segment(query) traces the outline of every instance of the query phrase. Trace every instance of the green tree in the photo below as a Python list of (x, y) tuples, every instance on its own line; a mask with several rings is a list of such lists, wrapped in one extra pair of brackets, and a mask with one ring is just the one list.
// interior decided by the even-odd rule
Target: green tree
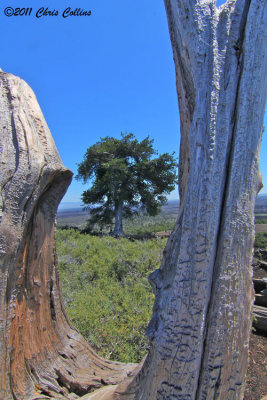
[(112, 234), (116, 236), (123, 236), (123, 226), (122, 221), (123, 217), (129, 217), (138, 212), (145, 211), (150, 215), (156, 215), (167, 200), (166, 195), (172, 191), (175, 187), (177, 164), (173, 154), (165, 153), (158, 156), (152, 145), (154, 141), (147, 137), (139, 143), (132, 133), (128, 134), (121, 133), (121, 139), (106, 137), (87, 149), (83, 160), (78, 166), (78, 173), (75, 179), (81, 179), (85, 183), (91, 180), (91, 187), (82, 193), (82, 201), (90, 208), (91, 216), (89, 223), (92, 228), (96, 222), (102, 226), (114, 226)]

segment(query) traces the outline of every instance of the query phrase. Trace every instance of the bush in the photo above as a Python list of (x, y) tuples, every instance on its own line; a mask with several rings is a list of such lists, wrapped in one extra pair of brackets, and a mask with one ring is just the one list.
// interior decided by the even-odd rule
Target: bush
[(267, 217), (259, 216), (255, 216), (255, 224), (267, 224)]
[(173, 230), (176, 220), (175, 218), (163, 214), (157, 215), (159, 216), (152, 217), (145, 215), (136, 216), (130, 219), (125, 219), (125, 225), (124, 230), (126, 234), (139, 235), (146, 235), (150, 233), (154, 233), (162, 231), (166, 231)]
[[(154, 233), (164, 231), (172, 231), (175, 225), (176, 218), (172, 216), (166, 215), (162, 213), (162, 214), (155, 216), (149, 216), (145, 214), (134, 216), (130, 218), (125, 218), (123, 222), (124, 228), (124, 232), (126, 236), (142, 236), (146, 238), (152, 237)], [(101, 227), (97, 224), (94, 225), (93, 230), (89, 219), (87, 223), (83, 227), (82, 232), (88, 234), (99, 236), (111, 233), (110, 232), (110, 229)]]
[(260, 233), (256, 234), (256, 237), (254, 245), (255, 248), (267, 248), (267, 232), (263, 232), (265, 233)]
[(63, 230), (59, 229), (57, 233), (57, 248), (62, 287), (63, 297), (68, 315), (71, 321), (100, 355), (104, 357), (125, 362), (139, 362), (146, 352), (147, 342), (145, 331), (151, 316), (154, 299), (153, 293), (146, 276), (160, 265), (162, 252), (166, 242), (165, 239), (155, 239), (143, 241), (132, 241), (124, 238), (119, 240), (108, 236), (99, 237), (83, 234), (74, 230)]

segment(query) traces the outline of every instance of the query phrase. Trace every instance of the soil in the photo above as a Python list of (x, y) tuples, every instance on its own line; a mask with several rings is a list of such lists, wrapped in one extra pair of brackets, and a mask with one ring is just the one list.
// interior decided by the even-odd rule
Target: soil
[(250, 352), (249, 350), (250, 357), (248, 370), (247, 375), (246, 392), (245, 390), (244, 400), (259, 400), (266, 396), (267, 396), (267, 361), (266, 357), (267, 351), (267, 335), (262, 332), (252, 332), (250, 340)]
[[(260, 400), (264, 398), (266, 400), (265, 396), (267, 396), (267, 332), (260, 331), (256, 331), (253, 329), (250, 339), (250, 348), (249, 352), (250, 356), (249, 365), (247, 375), (247, 384), (245, 393), (244, 400)], [(260, 279), (267, 276), (266, 266), (265, 266), (256, 260), (253, 263), (254, 279)], [(265, 262), (266, 261), (264, 256), (263, 258)]]
[(255, 225), (256, 233), (262, 233), (267, 232), (267, 224), (257, 224)]

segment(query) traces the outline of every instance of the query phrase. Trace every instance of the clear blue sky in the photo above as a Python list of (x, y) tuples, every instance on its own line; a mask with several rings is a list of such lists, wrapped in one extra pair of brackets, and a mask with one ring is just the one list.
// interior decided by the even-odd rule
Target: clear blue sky
[[(102, 137), (109, 135), (119, 137), (122, 131), (133, 132), (139, 140), (148, 135), (155, 139), (154, 145), (161, 153), (175, 151), (179, 154), (179, 120), (175, 80), (175, 74), (163, 0), (44, 0), (2, 0), (0, 4), (0, 31), (2, 39), (0, 68), (19, 76), (26, 80), (35, 92), (63, 161), (67, 167), (76, 173), (77, 163), (81, 161), (86, 149)], [(86, 187), (74, 179), (63, 201), (79, 201), (82, 192)], [(33, 7), (32, 14), (28, 16), (6, 17), (3, 10), (8, 6), (15, 7)], [(69, 6), (73, 9), (78, 8), (93, 11), (90, 17), (70, 17), (63, 19), (60, 13)], [(267, 159), (263, 160), (267, 147), (266, 133), (262, 145), (261, 169), (265, 186), (262, 193), (267, 193)], [(50, 11), (59, 10), (59, 15), (36, 18), (35, 13), (42, 6), (48, 7)]]

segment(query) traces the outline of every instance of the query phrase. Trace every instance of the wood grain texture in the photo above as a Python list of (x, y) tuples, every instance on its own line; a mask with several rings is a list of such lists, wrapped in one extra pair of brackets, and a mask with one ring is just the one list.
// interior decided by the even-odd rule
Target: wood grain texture
[(161, 400), (222, 399), (242, 399), (248, 359), (248, 343), (251, 324), (253, 293), (251, 265), (254, 235), (254, 207), (256, 195), (260, 186), (258, 166), (267, 84), (266, 74), (267, 66), (266, 44), (267, 24), (267, 4), (259, 0), (245, 0), (229, 1), (218, 9), (213, 1), (201, 1), (165, 0), (167, 14), (176, 70), (178, 96), (181, 119), (180, 184), (181, 207), (176, 227), (168, 242), (162, 266), (150, 276), (156, 297), (153, 317), (149, 327), (151, 346), (142, 370), (128, 386), (129, 397), (124, 395), (120, 398)]
[(1, 255), (0, 282), (0, 358), (1, 362), (0, 375), (0, 399), (5, 400), (13, 399), (22, 400), (42, 398), (73, 399), (105, 384), (115, 384), (122, 380), (134, 366), (105, 361), (98, 357), (80, 335), (70, 324), (66, 316), (62, 302), (55, 246), (55, 218), (57, 207), (71, 180), (73, 174), (64, 167), (56, 149), (55, 145), (33, 92), (25, 82), (15, 76), (0, 72), (0, 107), (1, 161), (0, 179), (1, 189), (0, 199), (1, 203), (0, 248)]

